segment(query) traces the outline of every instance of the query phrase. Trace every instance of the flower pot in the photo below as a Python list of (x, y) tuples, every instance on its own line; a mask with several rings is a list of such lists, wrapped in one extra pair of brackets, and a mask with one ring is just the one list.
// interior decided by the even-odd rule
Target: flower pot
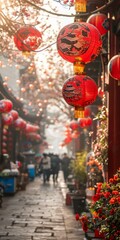
[(72, 203), (73, 209), (75, 214), (78, 213), (80, 214), (86, 210), (86, 198), (81, 196), (82, 195), (73, 195), (72, 198)]

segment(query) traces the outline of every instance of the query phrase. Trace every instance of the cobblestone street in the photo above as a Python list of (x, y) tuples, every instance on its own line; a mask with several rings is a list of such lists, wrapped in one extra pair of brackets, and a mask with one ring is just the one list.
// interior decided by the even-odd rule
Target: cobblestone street
[(66, 188), (62, 177), (62, 173), (60, 172), (59, 180), (57, 184), (53, 184), (52, 178), (49, 183), (43, 184), (42, 179), (37, 177), (32, 181), (28, 184), (25, 191), (19, 191), (13, 196), (5, 196), (3, 200), (3, 204), (0, 210), (0, 240), (62, 240), (84, 240), (84, 234), (82, 230), (76, 221), (74, 215), (73, 210), (71, 206), (65, 206), (65, 194)]

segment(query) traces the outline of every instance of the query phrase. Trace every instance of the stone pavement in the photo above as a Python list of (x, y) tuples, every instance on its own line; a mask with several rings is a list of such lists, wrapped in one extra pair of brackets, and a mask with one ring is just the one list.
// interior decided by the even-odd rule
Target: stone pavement
[(37, 177), (32, 181), (28, 184), (25, 191), (19, 191), (13, 196), (5, 196), (3, 200), (3, 204), (0, 210), (0, 240), (84, 240), (84, 234), (80, 226), (75, 220), (75, 218), (72, 207), (65, 205), (65, 197), (67, 188), (63, 180), (62, 172), (60, 172), (58, 184), (53, 184), (52, 178), (49, 183), (43, 184), (42, 179)]

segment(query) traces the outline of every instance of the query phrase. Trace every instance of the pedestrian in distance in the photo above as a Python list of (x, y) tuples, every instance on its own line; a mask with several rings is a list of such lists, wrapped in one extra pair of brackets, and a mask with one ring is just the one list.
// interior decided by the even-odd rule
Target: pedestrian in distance
[(69, 167), (70, 163), (70, 159), (67, 154), (68, 153), (64, 153), (63, 156), (61, 163), (63, 173), (64, 179), (65, 183), (66, 182), (68, 177), (70, 173), (70, 168)]
[(51, 171), (51, 160), (50, 156), (46, 153), (43, 153), (43, 156), (41, 164), (42, 165), (43, 177), (43, 181), (44, 183), (49, 182)]
[(51, 173), (53, 178), (53, 182), (56, 183), (58, 180), (58, 176), (60, 168), (60, 159), (58, 155), (56, 154), (52, 154), (51, 157)]

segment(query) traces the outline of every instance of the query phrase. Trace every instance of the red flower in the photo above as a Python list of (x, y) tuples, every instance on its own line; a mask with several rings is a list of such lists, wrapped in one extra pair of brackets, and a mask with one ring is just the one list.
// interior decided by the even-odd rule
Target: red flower
[(77, 212), (75, 216), (76, 221), (78, 221), (80, 217), (80, 216)]
[(113, 199), (112, 197), (109, 201), (110, 204), (115, 204), (116, 200), (117, 199), (113, 197)]
[(92, 198), (93, 201), (95, 202), (99, 200), (101, 195), (98, 193), (96, 193)]
[(113, 190), (112, 193), (114, 195), (118, 195), (120, 193), (116, 190)]
[(118, 174), (114, 175), (114, 180), (117, 181), (118, 179)]
[(109, 183), (113, 183), (114, 181), (113, 177), (112, 179), (111, 177), (109, 180)]
[(105, 198), (109, 198), (110, 194), (110, 192), (106, 192), (103, 194)]

